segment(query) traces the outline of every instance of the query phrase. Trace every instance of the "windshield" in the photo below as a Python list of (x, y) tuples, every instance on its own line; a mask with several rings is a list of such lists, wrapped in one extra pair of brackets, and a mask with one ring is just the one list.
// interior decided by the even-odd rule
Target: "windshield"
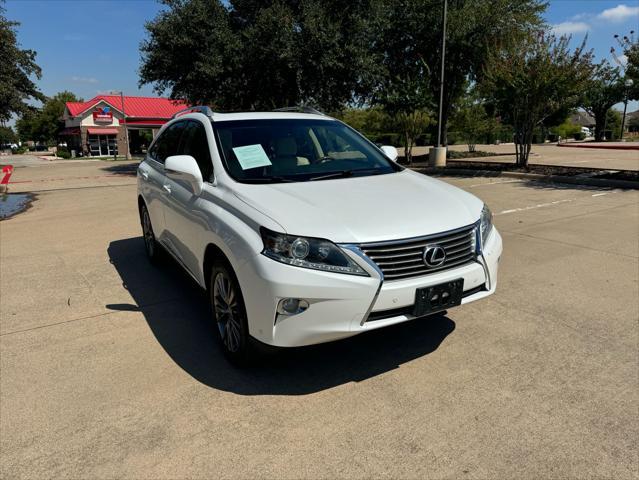
[(378, 148), (345, 124), (334, 120), (278, 119), (262, 120), (224, 121), (213, 123), (221, 156), (228, 172), (237, 181), (247, 183), (271, 183), (313, 181), (356, 176), (366, 176), (392, 173), (401, 170), (400, 166), (386, 158)]

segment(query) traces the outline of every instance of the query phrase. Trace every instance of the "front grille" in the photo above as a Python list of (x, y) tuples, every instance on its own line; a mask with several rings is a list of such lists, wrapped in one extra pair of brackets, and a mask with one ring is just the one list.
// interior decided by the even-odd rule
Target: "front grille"
[[(419, 276), (460, 266), (471, 262), (475, 260), (474, 224), (459, 229), (428, 236), (411, 239), (365, 244), (360, 245), (361, 250), (383, 271), (385, 280), (395, 280)], [(427, 245), (438, 245), (444, 248), (446, 255), (444, 263), (437, 267), (426, 266), (423, 259), (424, 251)]]

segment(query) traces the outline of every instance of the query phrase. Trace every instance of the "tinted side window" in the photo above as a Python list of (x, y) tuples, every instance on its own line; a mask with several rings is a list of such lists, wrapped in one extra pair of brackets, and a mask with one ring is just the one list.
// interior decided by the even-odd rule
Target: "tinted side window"
[(177, 154), (180, 140), (186, 122), (178, 122), (173, 124), (164, 131), (157, 140), (149, 152), (151, 157), (155, 160), (161, 163), (164, 163), (167, 157)]
[(213, 170), (209, 147), (205, 128), (203, 124), (197, 121), (189, 121), (184, 131), (180, 148), (180, 154), (192, 156), (196, 161), (200, 169), (204, 181), (211, 181)]

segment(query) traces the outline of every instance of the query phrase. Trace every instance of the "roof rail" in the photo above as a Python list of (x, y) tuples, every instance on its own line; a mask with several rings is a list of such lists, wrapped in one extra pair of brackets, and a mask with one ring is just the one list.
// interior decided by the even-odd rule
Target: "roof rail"
[(202, 113), (209, 117), (213, 117), (214, 111), (208, 106), (204, 106), (198, 105), (200, 106), (191, 106), (185, 109), (179, 111), (175, 113), (172, 117), (172, 119), (176, 118), (183, 115), (190, 113)]
[(278, 112), (294, 112), (314, 114), (321, 115), (325, 115), (324, 113), (314, 108), (307, 106), (295, 106), (291, 107), (286, 107), (274, 109), (273, 111)]

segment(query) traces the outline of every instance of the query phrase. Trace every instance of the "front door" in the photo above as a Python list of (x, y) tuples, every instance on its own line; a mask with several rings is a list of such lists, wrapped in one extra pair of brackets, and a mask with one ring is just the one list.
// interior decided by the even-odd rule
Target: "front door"
[[(202, 243), (206, 226), (206, 217), (200, 212), (199, 207), (200, 198), (194, 194), (192, 185), (184, 181), (166, 176), (166, 180), (170, 193), (167, 199), (167, 207), (165, 211), (165, 218), (167, 229), (170, 233), (174, 247), (179, 259), (194, 276), (199, 270), (198, 260), (201, 256), (204, 247)], [(204, 124), (195, 120), (189, 120), (183, 134), (178, 154), (192, 156), (200, 168), (204, 182), (211, 182), (213, 171), (209, 145)]]
[(167, 247), (174, 254), (175, 250), (172, 244), (172, 237), (166, 229), (165, 213), (170, 196), (166, 185), (167, 181), (164, 169), (164, 163), (167, 157), (176, 154), (185, 124), (185, 121), (173, 123), (161, 133), (147, 153), (145, 160), (140, 167), (141, 184), (151, 219), (153, 230), (157, 240)]
[(88, 137), (89, 148), (91, 156), (110, 156), (117, 155), (117, 140), (116, 135), (98, 135), (90, 134)]

